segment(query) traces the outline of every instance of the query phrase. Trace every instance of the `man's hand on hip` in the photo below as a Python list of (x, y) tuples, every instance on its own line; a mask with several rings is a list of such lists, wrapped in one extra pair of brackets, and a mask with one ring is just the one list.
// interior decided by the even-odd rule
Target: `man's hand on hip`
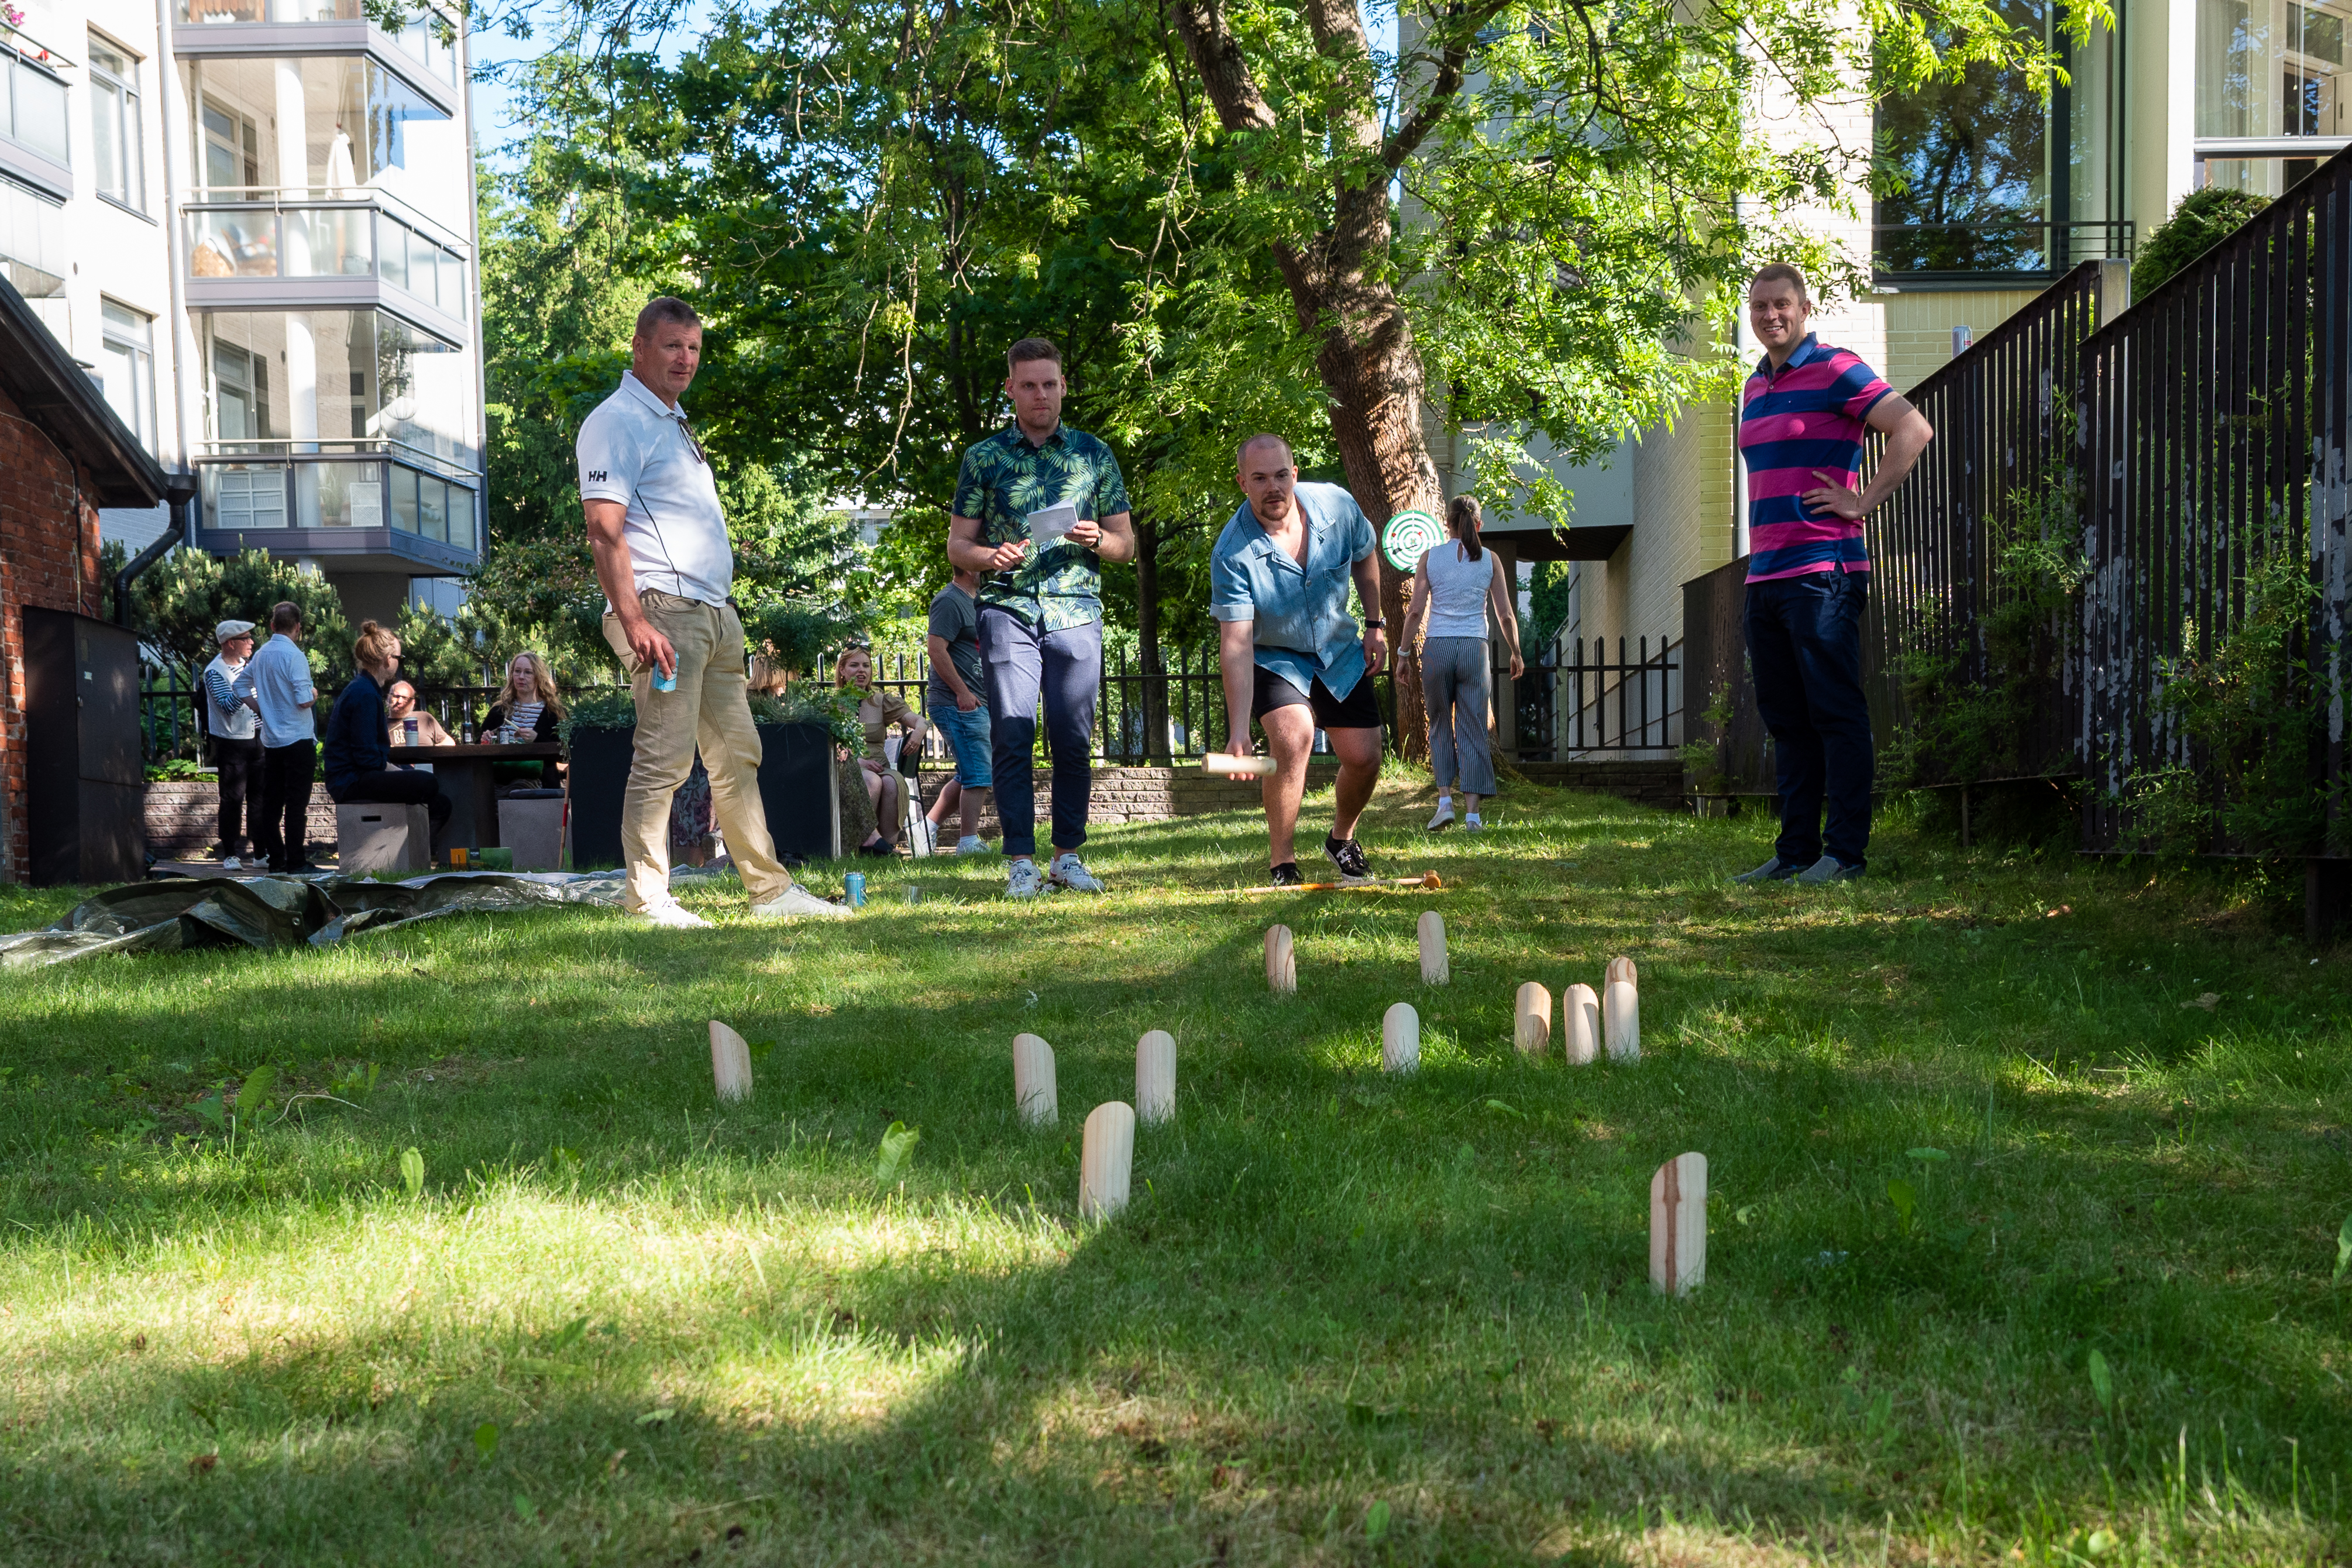
[(966, 713), (976, 711), (981, 705), (980, 700), (975, 693), (967, 689), (957, 697), (956, 705), (959, 711)]

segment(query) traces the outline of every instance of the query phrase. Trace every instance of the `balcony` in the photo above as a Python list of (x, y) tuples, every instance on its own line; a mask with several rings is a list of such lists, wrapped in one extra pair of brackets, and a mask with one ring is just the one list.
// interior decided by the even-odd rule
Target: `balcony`
[(386, 194), (370, 191), (333, 196), (318, 191), (246, 189), (225, 200), (217, 191), (184, 207), (189, 303), (192, 307), (252, 309), (382, 307), (454, 343), (467, 342), (471, 298), (464, 244)]
[(452, 118), (458, 112), (460, 87), (457, 51), (442, 34), (451, 25), (434, 12), (419, 12), (396, 31), (388, 31), (371, 20), (361, 0), (178, 0), (173, 47), (182, 57), (267, 57), (320, 54), (370, 56)]
[(259, 547), (278, 556), (320, 556), (345, 569), (446, 576), (468, 572), (479, 563), (478, 509), (481, 478), (395, 442), (290, 441), (282, 439), (213, 443), (213, 451), (196, 458), (200, 501), (197, 545), (216, 554)]
[(2051, 223), (2017, 217), (1971, 223), (1874, 225), (1874, 279), (1881, 288), (1994, 288), (2045, 284), (2086, 259), (2131, 259), (2134, 245), (2134, 224), (2126, 219)]
[(0, 23), (0, 169), (64, 201), (73, 194), (68, 137), (68, 87), (58, 68), (71, 65), (5, 23)]

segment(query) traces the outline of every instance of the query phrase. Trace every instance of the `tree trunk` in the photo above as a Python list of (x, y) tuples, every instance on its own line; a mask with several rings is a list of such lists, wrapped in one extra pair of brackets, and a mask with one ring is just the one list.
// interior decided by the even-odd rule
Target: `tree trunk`
[(1142, 669), (1147, 761), (1165, 766), (1171, 762), (1167, 695), (1160, 641), (1160, 604), (1159, 555), (1160, 544), (1156, 521), (1139, 510), (1132, 517), (1136, 542), (1138, 646)]
[[(1385, 138), (1377, 113), (1370, 45), (1353, 0), (1307, 0), (1306, 12), (1319, 54), (1361, 89), (1339, 93), (1329, 131), (1337, 166), (1330, 226), (1302, 243), (1276, 241), (1271, 251), (1285, 278), (1301, 332), (1318, 335), (1318, 373), (1330, 403), (1329, 426), (1351, 493), (1378, 531), (1399, 510), (1442, 508), (1440, 485), (1423, 432), (1424, 374), (1402, 300), (1381, 274), (1393, 243), (1386, 180), (1425, 131), (1416, 117), (1411, 141)], [(1171, 12), (1205, 91), (1228, 131), (1273, 132), (1277, 121), (1217, 0), (1176, 0)], [(1382, 616), (1388, 625), (1396, 701), (1394, 744), (1408, 758), (1426, 755), (1426, 720), (1417, 663), (1394, 660), (1411, 576), (1379, 562)]]

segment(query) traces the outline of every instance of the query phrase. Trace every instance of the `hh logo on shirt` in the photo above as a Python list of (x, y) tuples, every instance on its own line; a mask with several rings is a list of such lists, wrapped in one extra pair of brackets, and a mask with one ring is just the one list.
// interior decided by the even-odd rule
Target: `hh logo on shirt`
[(588, 476), (588, 480), (593, 483), (608, 482), (608, 471), (600, 470), (591, 472)]

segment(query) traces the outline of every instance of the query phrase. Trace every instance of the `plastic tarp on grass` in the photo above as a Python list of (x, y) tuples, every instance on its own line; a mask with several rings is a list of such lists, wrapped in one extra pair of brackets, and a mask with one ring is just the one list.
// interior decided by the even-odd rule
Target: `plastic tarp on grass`
[(176, 878), (128, 885), (92, 897), (47, 929), (0, 937), (0, 968), (32, 967), (107, 953), (163, 952), (221, 946), (264, 948), (331, 945), (361, 931), (384, 930), (453, 914), (511, 910), (566, 902), (619, 906), (624, 887), (621, 871), (592, 874), (457, 872), (388, 883), (359, 879)]

